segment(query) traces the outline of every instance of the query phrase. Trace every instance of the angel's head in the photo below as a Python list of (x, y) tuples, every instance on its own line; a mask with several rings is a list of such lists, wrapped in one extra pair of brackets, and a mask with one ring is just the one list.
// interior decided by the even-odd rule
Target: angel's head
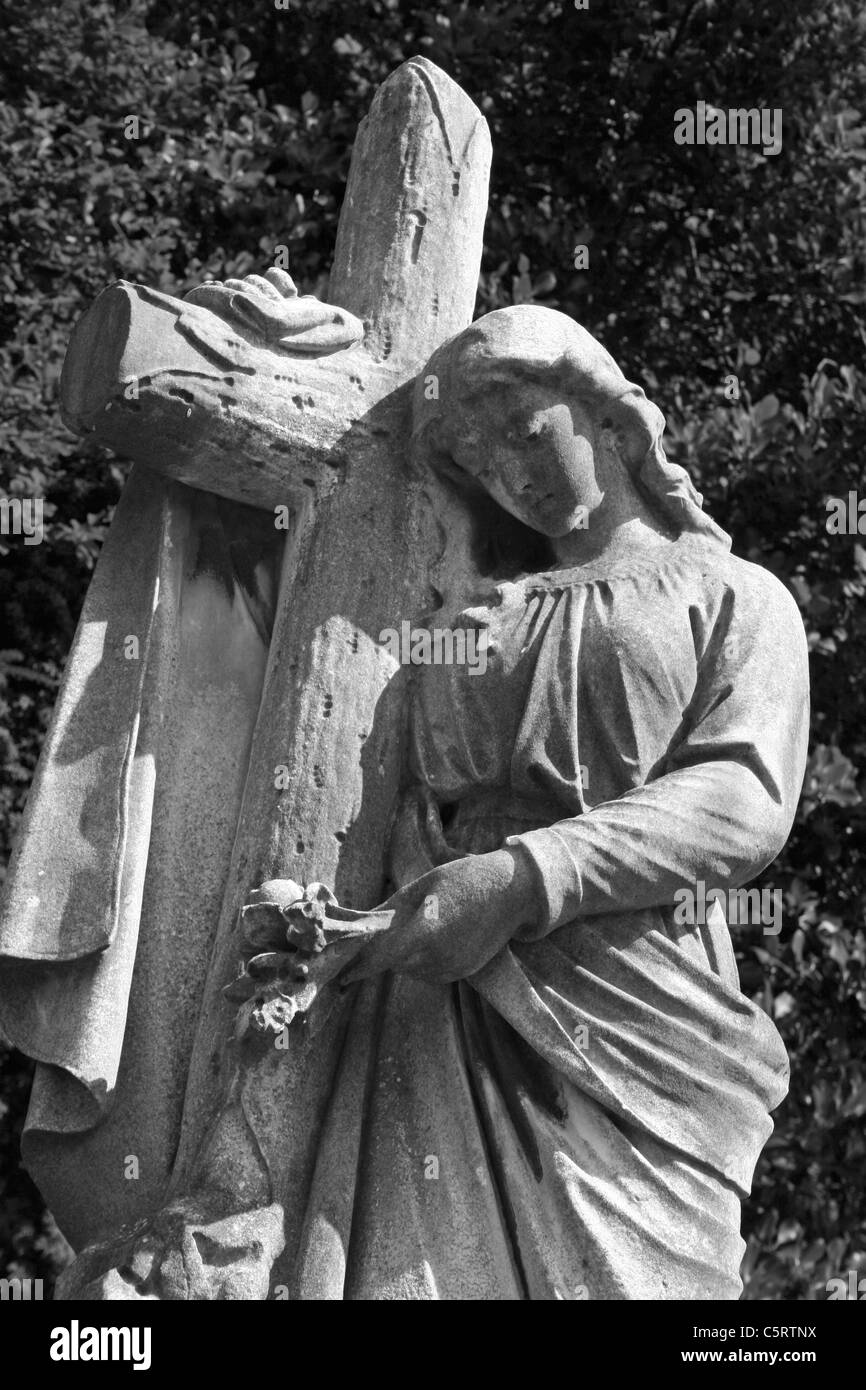
[(547, 307), (527, 305), (498, 310), (483, 317), (437, 351), (419, 377), (415, 397), (413, 435), (415, 457), (456, 482), (480, 488), (523, 525), (553, 541), (592, 524), (593, 515), (629, 490), (638, 494), (668, 531), (696, 530), (723, 540), (725, 536), (701, 510), (701, 498), (685, 471), (666, 460), (661, 444), (665, 418), (639, 387), (627, 381), (609, 353), (575, 321)]

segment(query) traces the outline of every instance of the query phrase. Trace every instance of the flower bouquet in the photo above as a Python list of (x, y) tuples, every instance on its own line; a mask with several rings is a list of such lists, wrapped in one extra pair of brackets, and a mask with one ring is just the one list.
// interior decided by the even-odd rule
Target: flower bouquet
[[(303, 888), (292, 880), (271, 880), (250, 894), (250, 901), (241, 909), (240, 922), (245, 950), (238, 975), (223, 991), (227, 1000), (239, 1004), (235, 1029), (236, 1042), (249, 1039), (275, 1043), (297, 1015), (307, 1015), (326, 984), (334, 980), (370, 937), (390, 926), (394, 913), (390, 910), (358, 911), (342, 907), (332, 892), (321, 883), (312, 883)], [(316, 1012), (316, 1026), (320, 1026), (331, 1009), (319, 1007)]]

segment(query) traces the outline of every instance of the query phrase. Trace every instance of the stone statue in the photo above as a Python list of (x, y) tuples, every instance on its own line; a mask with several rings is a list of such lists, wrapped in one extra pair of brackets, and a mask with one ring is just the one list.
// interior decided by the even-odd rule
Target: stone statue
[[(591, 336), (562, 314), (532, 305), (497, 311), (470, 326), (489, 154), (481, 116), (433, 64), (413, 58), (382, 87), (356, 145), (328, 296), (340, 309), (300, 295), (284, 273), (202, 286), (182, 302), (130, 285), (107, 289), (76, 331), (64, 376), (65, 417), (136, 459), (86, 605), (12, 869), (0, 933), (0, 1022), (15, 1043), (39, 1061), (24, 1156), (79, 1256), (59, 1285), (59, 1297), (109, 1299), (735, 1299), (739, 1294), (739, 1207), (786, 1084), (787, 1058), (771, 1021), (741, 993), (721, 899), (765, 868), (786, 841), (804, 771), (808, 708), (805, 641), (794, 600), (768, 572), (735, 558), (686, 474), (664, 458), (661, 415)], [(381, 638), (405, 621), (484, 637), (484, 673), (459, 664), (398, 665)], [(707, 920), (681, 921), (677, 893), (716, 889)]]

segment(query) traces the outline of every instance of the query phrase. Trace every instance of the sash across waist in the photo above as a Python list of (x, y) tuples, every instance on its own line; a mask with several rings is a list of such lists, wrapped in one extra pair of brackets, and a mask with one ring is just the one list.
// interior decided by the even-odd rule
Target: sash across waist
[(520, 796), (504, 788), (469, 795), (443, 809), (442, 823), (444, 835), (448, 845), (463, 853), (485, 853), (499, 847), (507, 837), (554, 824), (572, 814), (567, 809), (548, 800)]

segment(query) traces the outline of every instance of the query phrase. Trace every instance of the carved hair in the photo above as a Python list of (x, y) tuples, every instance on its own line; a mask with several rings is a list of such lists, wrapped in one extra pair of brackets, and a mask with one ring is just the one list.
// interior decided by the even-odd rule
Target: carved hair
[(535, 305), (520, 305), (490, 312), (435, 352), (416, 382), (413, 410), (413, 460), (459, 483), (461, 476), (451, 454), (450, 442), (468, 428), (474, 402), (494, 388), (539, 382), (561, 391), (564, 399), (578, 403), (591, 418), (597, 440), (605, 429), (611, 430), (619, 456), (651, 506), (678, 531), (695, 531), (729, 548), (729, 538), (702, 509), (702, 498), (685, 469), (668, 461), (661, 444), (665, 418), (640, 387), (627, 381), (612, 357), (581, 325), (558, 311)]

